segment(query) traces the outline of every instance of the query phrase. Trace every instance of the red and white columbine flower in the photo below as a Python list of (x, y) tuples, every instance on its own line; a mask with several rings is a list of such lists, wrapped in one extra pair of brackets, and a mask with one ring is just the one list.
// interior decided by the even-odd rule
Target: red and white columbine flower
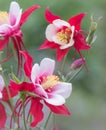
[(55, 61), (51, 59), (47, 58), (45, 58), (41, 61), (40, 65), (36, 64), (35, 63), (33, 67), (32, 68), (31, 73), (31, 77), (32, 83), (33, 83), (35, 87), (36, 85), (35, 93), (40, 97), (47, 103), (55, 106), (59, 106), (65, 103), (65, 99), (69, 97), (71, 93), (72, 89), (72, 87), (71, 83), (61, 82), (59, 79), (59, 77), (53, 74), (55, 66)]
[(84, 36), (82, 35), (82, 31), (80, 25), (81, 22), (85, 15), (85, 13), (82, 13), (72, 17), (67, 21), (62, 20), (59, 16), (57, 16), (50, 12), (51, 11), (47, 8), (45, 12), (45, 14), (46, 20), (50, 23), (47, 27), (46, 30), (45, 34), (46, 32), (46, 41), (41, 45), (39, 49), (48, 49), (46, 48), (56, 49), (57, 51), (57, 57), (58, 61), (61, 61), (63, 57), (67, 54), (71, 47), (74, 46), (75, 49), (77, 50), (81, 57), (82, 57), (81, 52), (80, 54), (80, 50), (86, 50), (90, 49), (90, 46), (86, 44), (86, 42)]
[(6, 45), (8, 45), (9, 41), (9, 37), (10, 38), (12, 39), (14, 48), (17, 53), (19, 65), (21, 61), (21, 59), (19, 54), (19, 50), (22, 50), (24, 48), (24, 44), (22, 40), (22, 34), (21, 27), (27, 20), (30, 14), (35, 10), (39, 8), (40, 7), (36, 5), (32, 6), (28, 9), (22, 13), (22, 9), (20, 9), (20, 7), (18, 3), (14, 1), (15, 2), (11, 2), (9, 12), (1, 11), (0, 12), (0, 50), (3, 50)]
[[(31, 100), (31, 104), (28, 116), (30, 113), (34, 118), (32, 123), (31, 124), (32, 127), (36, 126), (43, 118), (43, 110), (42, 112), (43, 105), (40, 101), (42, 100), (50, 109), (53, 112), (57, 114), (61, 114), (70, 115), (70, 113), (69, 111), (64, 104), (65, 103), (65, 99), (69, 97), (71, 93), (72, 89), (72, 85), (71, 83), (61, 82), (58, 76), (57, 76), (53, 74), (55, 66), (55, 61), (51, 59), (47, 58), (45, 58), (41, 61), (40, 65), (36, 63), (33, 66), (32, 61), (33, 63), (32, 58), (27, 52), (21, 52), (21, 53), (24, 57), (25, 58), (24, 69), (26, 75), (30, 80), (30, 82), (23, 82), (20, 84), (18, 84), (13, 81), (11, 81), (11, 85), (16, 91), (17, 89), (20, 91), (26, 91), (27, 93), (30, 92), (30, 94), (27, 99), (29, 99)], [(36, 96), (33, 97), (33, 94), (31, 97), (31, 93), (35, 94)]]

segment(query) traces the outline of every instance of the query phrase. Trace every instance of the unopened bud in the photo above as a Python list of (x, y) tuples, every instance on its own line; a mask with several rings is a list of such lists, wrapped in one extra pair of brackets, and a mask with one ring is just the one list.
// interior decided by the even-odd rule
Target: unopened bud
[(58, 128), (59, 127), (55, 126), (50, 130), (58, 130)]
[(76, 60), (71, 64), (71, 65), (70, 69), (73, 70), (75, 70), (79, 68), (84, 64), (85, 60), (85, 58), (80, 58)]

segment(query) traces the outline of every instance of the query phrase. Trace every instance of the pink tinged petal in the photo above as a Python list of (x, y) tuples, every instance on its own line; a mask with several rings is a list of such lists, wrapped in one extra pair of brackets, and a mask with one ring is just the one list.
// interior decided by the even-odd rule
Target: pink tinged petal
[(70, 18), (68, 21), (69, 22), (71, 26), (75, 26), (75, 30), (80, 30), (80, 25), (83, 18), (85, 17), (86, 13), (82, 13), (80, 14), (79, 14)]
[(70, 49), (71, 48), (67, 48), (65, 49), (57, 49), (57, 51), (56, 56), (58, 61), (60, 62), (68, 52)]
[(30, 125), (32, 126), (30, 127), (34, 127), (43, 119), (44, 115), (42, 110), (43, 106), (40, 102), (40, 99), (38, 98), (34, 98), (36, 99), (32, 99), (31, 106), (29, 111), (29, 115), (30, 113), (33, 117), (33, 120)]
[(67, 98), (71, 95), (72, 89), (72, 84), (70, 83), (63, 82), (59, 82), (54, 88), (53, 86), (52, 92), (53, 90), (52, 94), (54, 95), (57, 94), (62, 96), (66, 99)]
[(6, 39), (0, 40), (0, 51), (4, 50), (5, 45), (8, 44), (8, 38), (4, 38)]
[(5, 84), (3, 77), (0, 75), (0, 90), (2, 90), (4, 88)]
[(39, 64), (34, 64), (31, 71), (31, 79), (34, 85), (35, 83), (35, 82), (38, 78), (39, 80), (40, 70)]
[(48, 94), (49, 97), (48, 98), (44, 98), (45, 102), (47, 102), (47, 103), (55, 106), (59, 106), (65, 103), (65, 100), (63, 96), (59, 95), (54, 95), (56, 94), (52, 95)]
[(30, 77), (31, 75), (31, 73), (33, 61), (32, 57), (30, 56), (28, 52), (22, 51), (19, 52), (24, 56), (25, 60), (24, 65), (24, 70), (27, 77)]
[(70, 114), (70, 112), (64, 104), (59, 106), (55, 106), (47, 103), (46, 104), (50, 109), (51, 111), (57, 114), (60, 114), (69, 116)]
[(45, 17), (48, 22), (51, 23), (55, 20), (58, 19), (62, 19), (60, 17), (55, 15), (51, 12), (50, 11), (48, 8), (46, 8), (45, 13)]
[(14, 1), (15, 2), (11, 2), (9, 13), (15, 16), (16, 19), (20, 10), (19, 4), (18, 3)]
[(58, 45), (53, 42), (51, 42), (47, 40), (45, 40), (45, 41), (39, 48), (39, 50), (44, 49), (48, 49), (49, 48), (54, 49), (59, 48), (59, 45)]
[(21, 10), (18, 3), (14, 1), (15, 2), (11, 2), (9, 13), (11, 26), (12, 25), (15, 25), (13, 24), (17, 25), (19, 23), (21, 16), (22, 12), (22, 8)]
[(20, 25), (24, 24), (27, 20), (31, 13), (37, 9), (41, 7), (37, 5), (33, 5), (35, 6), (32, 6), (25, 11), (23, 13), (21, 17)]
[(6, 37), (11, 36), (12, 31), (12, 27), (10, 25), (4, 24), (0, 26), (0, 36), (8, 36)]
[(0, 91), (0, 100), (2, 97), (2, 93)]
[(46, 74), (47, 75), (52, 75), (54, 71), (55, 67), (55, 61), (49, 58), (45, 58), (41, 61), (40, 66), (40, 75)]
[(48, 98), (48, 96), (46, 92), (40, 84), (35, 84), (36, 89), (35, 87), (35, 93), (41, 97), (41, 98), (45, 98), (43, 97)]
[(7, 118), (4, 106), (0, 103), (0, 128), (4, 128), (5, 127), (6, 119)]

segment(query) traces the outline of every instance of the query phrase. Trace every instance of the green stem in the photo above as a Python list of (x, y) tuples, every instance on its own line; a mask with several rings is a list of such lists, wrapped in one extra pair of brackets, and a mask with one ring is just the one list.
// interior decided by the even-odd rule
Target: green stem
[(44, 126), (44, 130), (46, 130), (47, 125), (50, 118), (52, 114), (52, 112), (50, 112), (46, 121), (45, 125)]
[(80, 72), (82, 70), (82, 66), (71, 78), (66, 82), (68, 82), (72, 81)]
[(61, 73), (63, 73), (65, 65), (65, 61), (66, 61), (67, 56), (66, 54), (63, 60), (63, 62), (61, 68)]
[(54, 113), (53, 116), (53, 126), (56, 126), (56, 118)]
[(23, 102), (23, 116), (24, 122), (25, 130), (27, 130), (27, 127), (25, 117), (25, 112), (24, 101)]

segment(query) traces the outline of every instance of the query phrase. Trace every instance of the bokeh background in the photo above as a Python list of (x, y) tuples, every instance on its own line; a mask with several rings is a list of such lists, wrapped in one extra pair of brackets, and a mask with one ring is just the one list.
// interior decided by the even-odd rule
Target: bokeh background
[[(106, 130), (106, 1), (104, 0), (15, 0), (19, 3), (23, 10), (27, 9), (30, 5), (37, 4), (41, 6), (41, 8), (32, 13), (27, 22), (23, 25), (22, 29), (24, 34), (23, 39), (25, 43), (25, 45), (29, 52), (33, 57), (35, 62), (39, 62), (42, 58), (47, 57), (54, 58), (55, 60), (55, 51), (47, 50), (37, 51), (39, 50), (37, 48), (41, 45), (45, 38), (45, 35), (44, 35), (46, 27), (48, 24), (45, 19), (44, 16), (44, 12), (46, 7), (49, 7), (52, 12), (60, 16), (65, 20), (66, 20), (72, 16), (82, 12), (86, 12), (87, 14), (82, 23), (82, 25), (83, 29), (87, 31), (89, 30), (90, 22), (90, 16), (93, 15), (95, 20), (102, 16), (103, 17), (99, 22), (98, 27), (96, 32), (97, 38), (94, 45), (93, 45), (91, 51), (90, 49), (89, 57), (87, 60), (87, 65), (89, 70), (89, 74), (87, 74), (85, 70), (82, 71), (77, 78), (76, 78), (72, 81), (73, 85), (73, 91), (71, 96), (67, 101), (66, 105), (67, 105), (71, 112), (71, 116), (70, 117), (60, 116), (56, 116), (56, 123), (59, 129), (60, 130)], [(13, 0), (0, 0), (0, 10), (6, 10), (8, 11), (10, 3)], [(11, 63), (14, 67), (16, 66), (14, 60), (11, 59), (10, 62), (3, 64), (3, 67), (6, 67), (7, 74), (10, 69), (10, 67)], [(71, 61), (71, 60), (70, 56), (69, 59), (69, 65)], [(48, 130), (50, 130), (50, 127), (48, 127)]]

